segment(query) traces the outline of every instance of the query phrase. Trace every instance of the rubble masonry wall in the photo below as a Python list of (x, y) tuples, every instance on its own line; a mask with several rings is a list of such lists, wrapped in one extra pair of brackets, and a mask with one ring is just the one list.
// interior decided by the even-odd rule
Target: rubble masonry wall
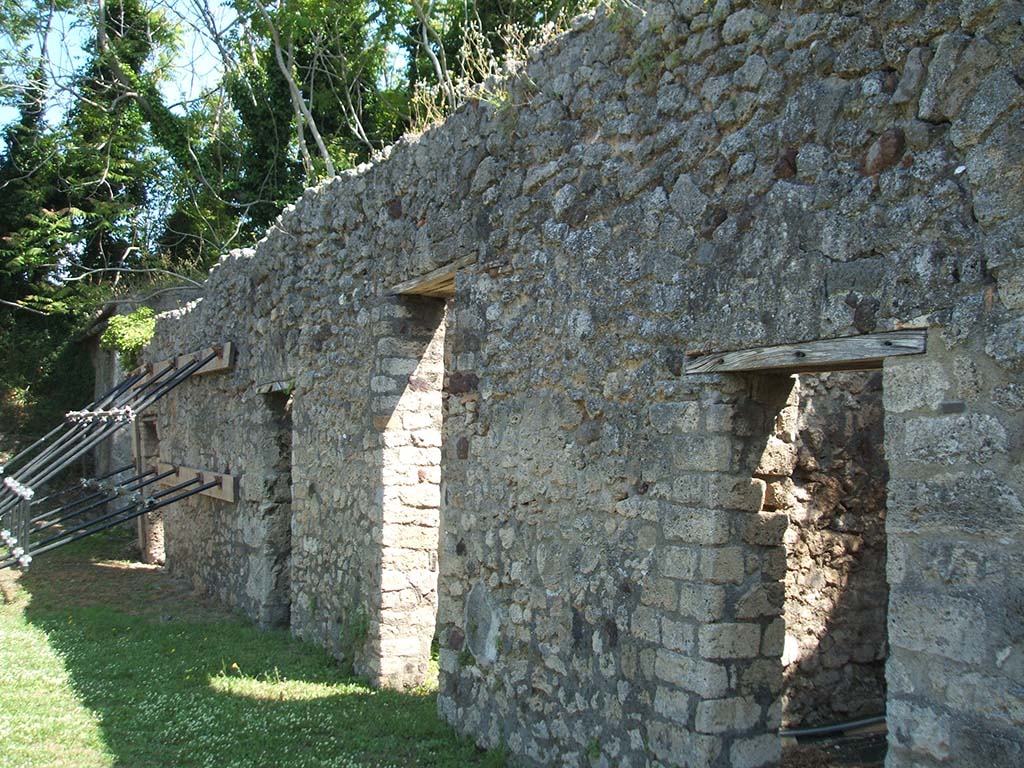
[[(435, 130), (397, 145), (386, 159), (309, 189), (252, 251), (234, 252), (212, 271), (202, 301), (158, 324), (152, 359), (228, 340), (240, 347), (236, 370), (180, 386), (161, 407), (161, 451), (171, 461), (241, 474), (243, 500), (235, 506), (201, 500), (166, 515), (167, 562), (258, 619), (273, 615), (287, 586), (292, 631), (327, 646), (377, 682), (402, 685), (419, 675), (416, 644), (393, 635), (388, 606), (437, 590), (441, 716), (484, 745), (504, 744), (521, 762), (534, 765), (701, 766), (748, 768), (776, 763), (781, 712), (786, 513), (764, 509), (767, 482), (755, 477), (792, 384), (776, 376), (682, 376), (685, 351), (734, 349), (906, 327), (930, 327), (928, 355), (890, 360), (883, 371), (887, 505), (889, 767), (1014, 766), (1021, 762), (1024, 615), (1022, 611), (1024, 372), (1024, 107), (1020, 2), (679, 2), (605, 8), (544, 47), (506, 94), (468, 105)], [(411, 378), (402, 367), (431, 344), (408, 300), (387, 295), (390, 286), (468, 256), (446, 314), (442, 446), (421, 446), (423, 467), (441, 466), (406, 487), (409, 498), (440, 493), (437, 572), (421, 519), (392, 504), (399, 481), (386, 471), (388, 421)], [(283, 522), (265, 508), (274, 432), (254, 388), (275, 380), (294, 383), (290, 552), (279, 544)], [(407, 584), (384, 586), (383, 573), (408, 571)]]

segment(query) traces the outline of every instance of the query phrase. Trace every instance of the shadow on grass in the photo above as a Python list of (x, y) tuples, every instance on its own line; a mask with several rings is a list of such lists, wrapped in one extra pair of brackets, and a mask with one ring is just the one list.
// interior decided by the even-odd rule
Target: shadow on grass
[(433, 691), (397, 692), (376, 691), (346, 675), (326, 652), (293, 639), (284, 631), (263, 631), (202, 601), (156, 568), (115, 560), (125, 556), (125, 539), (87, 540), (42, 558), (19, 580), (28, 597), (24, 610), (28, 622), (44, 631), (52, 648), (61, 656), (77, 698), (99, 717), (105, 743), (117, 766), (132, 768), (211, 766), (278, 766), (285, 768), (324, 766), (503, 766), (502, 755), (479, 752), (437, 719)]

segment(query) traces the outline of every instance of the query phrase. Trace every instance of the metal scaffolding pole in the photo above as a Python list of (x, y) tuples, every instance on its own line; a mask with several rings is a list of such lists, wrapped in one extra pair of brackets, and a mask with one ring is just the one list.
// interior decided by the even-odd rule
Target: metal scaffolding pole
[[(27, 485), (37, 485), (42, 483), (34, 477), (33, 473), (37, 473), (40, 467), (58, 463), (61, 469), (73, 460), (66, 458), (67, 454), (83, 441), (103, 430), (103, 422), (79, 421), (72, 423), (70, 430), (18, 471), (16, 478)], [(121, 408), (130, 407), (152, 387), (159, 388), (158, 381), (173, 368), (169, 366), (158, 374), (145, 381), (133, 392), (128, 392), (128, 388), (123, 389), (109, 402), (104, 401), (105, 405)], [(120, 429), (121, 423), (115, 428)]]
[(51, 500), (65, 495), (74, 491), (80, 491), (91, 486), (91, 485), (113, 477), (121, 473), (135, 468), (135, 464), (129, 464), (107, 473), (98, 477), (87, 480), (83, 479), (38, 499), (33, 499), (33, 504), (38, 505)]
[[(153, 469), (148, 469), (144, 472), (124, 479), (112, 485), (107, 486), (97, 481), (92, 481), (83, 487), (92, 487), (100, 489), (94, 492), (45, 511), (35, 514), (32, 518), (33, 524), (54, 514), (61, 514), (77, 506), (94, 500), (102, 496), (118, 493), (129, 485), (155, 472)], [(34, 501), (34, 505), (39, 503)]]
[[(22, 477), (44, 456), (68, 442), (80, 429), (79, 424), (72, 424), (69, 430), (54, 441), (50, 442), (52, 437), (67, 427), (66, 423), (57, 426), (43, 437), (36, 441), (28, 448), (20, 452), (5, 465), (3, 474), (15, 477)], [(95, 400), (86, 409), (90, 410), (112, 404), (130, 388), (147, 374), (141, 373), (130, 377), (116, 387)], [(12, 465), (22, 462), (29, 462), (15, 471), (11, 470)], [(32, 452), (38, 448), (44, 448), (40, 455), (32, 456)]]
[[(134, 494), (140, 489), (174, 474), (176, 470), (171, 470), (150, 478), (132, 487), (126, 487), (118, 491), (112, 492), (86, 507), (68, 511), (55, 518), (41, 521), (41, 525), (37, 525), (31, 532), (36, 534), (55, 525), (83, 515), (121, 497), (125, 493)], [(153, 474), (150, 470), (146, 475)]]
[[(65, 422), (34, 442), (0, 469), (0, 539), (9, 552), (0, 561), (0, 569), (17, 564), (27, 568), (34, 556), (137, 517), (220, 485), (221, 479), (204, 482), (202, 473), (143, 499), (140, 489), (176, 474), (174, 469), (160, 473), (154, 468), (111, 483), (103, 482), (133, 468), (134, 464), (118, 468), (100, 477), (35, 498), (35, 492), (82, 455), (133, 421), (137, 416), (223, 353), (224, 349), (216, 348), (203, 357), (196, 356), (179, 367), (176, 357), (157, 372), (152, 365), (126, 379), (82, 410), (66, 413)], [(41, 539), (42, 532), (96, 510), (120, 498), (130, 501), (128, 505), (91, 520), (86, 520)], [(33, 515), (33, 509), (44, 503), (61, 499), (80, 488), (81, 494), (46, 511)]]
[[(156, 496), (150, 497), (144, 502), (126, 507), (102, 517), (63, 532), (59, 535), (38, 543), (33, 551), (36, 556), (115, 526), (220, 485), (220, 479), (201, 484), (177, 495), (156, 502)], [(0, 561), (0, 570), (18, 564), (18, 558), (11, 556)], [(168, 491), (180, 490), (199, 482), (199, 478), (194, 478)]]
[[(39, 458), (31, 464), (33, 474), (18, 478), (18, 482), (30, 488), (35, 485), (41, 485), (51, 478), (73, 461), (95, 446), (102, 440), (123, 428), (127, 421), (119, 420), (111, 424), (101, 425), (99, 430), (87, 433), (81, 438), (73, 442), (54, 458), (52, 451), (45, 463)], [(119, 407), (131, 409), (131, 413), (140, 413), (178, 386), (192, 374), (217, 357), (217, 352), (212, 352), (204, 358), (194, 360), (177, 370), (175, 374), (155, 389), (150, 388), (152, 383), (164, 375), (171, 366), (145, 383), (135, 398), (119, 403)]]

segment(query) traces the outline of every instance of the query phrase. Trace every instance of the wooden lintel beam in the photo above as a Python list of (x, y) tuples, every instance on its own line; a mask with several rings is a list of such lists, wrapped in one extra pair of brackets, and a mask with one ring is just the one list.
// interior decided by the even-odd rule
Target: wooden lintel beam
[(257, 394), (267, 394), (279, 392), (287, 392), (294, 388), (294, 380), (281, 380), (258, 385), (254, 388)]
[(885, 358), (894, 356), (920, 354), (926, 351), (927, 330), (901, 330), (832, 339), (828, 339), (710, 354), (688, 353), (684, 368), (684, 374), (746, 372), (808, 373), (847, 370), (869, 370), (880, 369)]
[(438, 297), (449, 297), (454, 295), (454, 286), (455, 276), (458, 270), (475, 262), (477, 256), (469, 255), (421, 276), (400, 283), (387, 290), (388, 295), (420, 295)]
[(228, 502), (235, 502), (238, 494), (238, 478), (231, 475), (193, 468), (177, 466), (166, 463), (159, 463), (153, 468), (159, 475), (172, 470), (176, 473), (159, 480), (157, 484), (163, 486), (175, 486), (199, 476), (201, 484), (219, 479), (220, 485), (202, 491), (198, 494)]

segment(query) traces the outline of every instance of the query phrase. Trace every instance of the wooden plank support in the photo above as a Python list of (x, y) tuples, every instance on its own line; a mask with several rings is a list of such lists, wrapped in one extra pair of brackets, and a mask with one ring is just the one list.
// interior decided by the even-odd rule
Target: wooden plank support
[(262, 384), (255, 387), (256, 394), (268, 394), (278, 392), (285, 392), (294, 389), (294, 380), (281, 380)]
[[(153, 364), (150, 370), (150, 375), (161, 372), (169, 365), (173, 365), (176, 370), (192, 362), (206, 358), (212, 352), (216, 352), (217, 356), (201, 368), (192, 373), (191, 376), (195, 376), (229, 370), (234, 366), (236, 354), (235, 346), (230, 342), (222, 343), (198, 351), (159, 361)], [(138, 367), (131, 373), (135, 374), (143, 372), (143, 367)]]
[(835, 371), (880, 369), (886, 357), (921, 354), (926, 351), (927, 330), (912, 329), (765, 347), (710, 354), (688, 353), (683, 374), (749, 372), (805, 373)]
[(228, 502), (235, 502), (238, 495), (238, 480), (236, 476), (188, 467), (181, 467), (166, 463), (158, 463), (154, 468), (158, 474), (170, 471), (175, 471), (175, 475), (170, 475), (156, 482), (162, 486), (175, 486), (199, 476), (202, 483), (219, 480), (221, 484), (203, 491), (198, 494)]
[(455, 276), (458, 270), (475, 262), (477, 258), (474, 254), (457, 260), (449, 264), (434, 270), (424, 275), (402, 282), (388, 289), (387, 293), (391, 295), (419, 295), (444, 298), (454, 296)]

